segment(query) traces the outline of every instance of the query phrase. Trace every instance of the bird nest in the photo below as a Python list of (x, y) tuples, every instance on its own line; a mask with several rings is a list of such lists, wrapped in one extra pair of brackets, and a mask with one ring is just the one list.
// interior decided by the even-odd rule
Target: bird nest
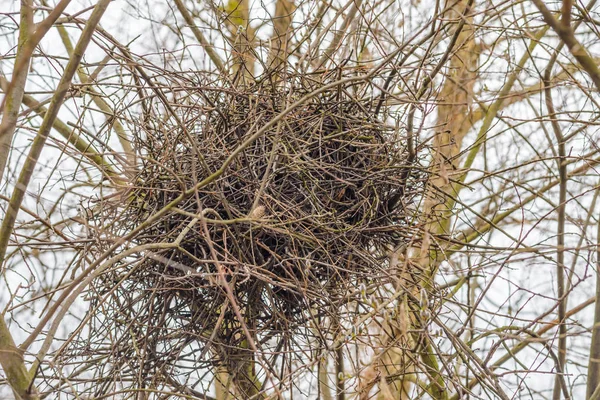
[[(195, 365), (228, 362), (250, 348), (245, 335), (250, 331), (260, 347), (272, 338), (316, 326), (312, 323), (356, 299), (359, 284), (386, 283), (391, 275), (385, 258), (391, 247), (398, 246), (415, 235), (413, 201), (422, 192), (425, 178), (418, 167), (418, 159), (410, 155), (401, 128), (376, 119), (373, 101), (357, 100), (355, 83), (332, 85), (299, 77), (286, 82), (275, 91), (271, 85), (261, 84), (248, 88), (188, 88), (179, 92), (136, 125), (137, 148), (144, 160), (133, 185), (104, 208), (102, 227), (119, 237), (135, 230), (128, 247), (137, 248), (94, 282), (92, 306), (104, 317), (91, 323), (92, 336), (121, 335), (113, 354), (134, 372), (161, 369), (176, 362), (185, 347), (195, 354)], [(145, 346), (146, 361), (139, 360), (140, 346)], [(132, 337), (145, 337), (144, 341), (131, 344)], [(113, 321), (109, 332), (105, 321)], [(115, 301), (103, 301), (108, 295)]]

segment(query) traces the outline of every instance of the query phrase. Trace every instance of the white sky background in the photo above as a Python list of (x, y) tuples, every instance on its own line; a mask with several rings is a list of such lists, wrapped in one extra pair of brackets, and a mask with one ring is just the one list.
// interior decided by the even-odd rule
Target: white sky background
[[(483, 294), (474, 335), (505, 325), (523, 326), (553, 305), (555, 296), (555, 251), (556, 213), (551, 211), (558, 201), (557, 189), (544, 194), (547, 201), (539, 199), (515, 213), (510, 225), (503, 224), (503, 228), (512, 238), (496, 230), (478, 245), (514, 248), (514, 238), (524, 241), (520, 247), (530, 247), (539, 253), (506, 250), (474, 252), (469, 256), (454, 257), (451, 263), (445, 264), (439, 279), (450, 281), (470, 267), (480, 266), (475, 294)], [(554, 142), (550, 125), (546, 122), (544, 131), (536, 120), (536, 112), (544, 113), (543, 98), (534, 95), (528, 100), (504, 109), (487, 136), (491, 138), (486, 146), (487, 165), (479, 158), (467, 182), (477, 179), (479, 170), (491, 171), (514, 166), (493, 179), (472, 183), (471, 189), (462, 190), (461, 199), (478, 212), (486, 207), (491, 189), (507, 184), (511, 189), (505, 192), (519, 195), (499, 206), (504, 209), (530, 195), (530, 191), (548, 182), (547, 168), (557, 175), (555, 160), (523, 164), (537, 155), (552, 157), (547, 136)], [(206, 55), (200, 46), (185, 47), (163, 22), (173, 22), (173, 14), (167, 1), (116, 1), (111, 4), (100, 25), (123, 43), (129, 43), (134, 55), (150, 54), (148, 61), (159, 62), (165, 52), (171, 52), (174, 59), (184, 57), (179, 66), (172, 59), (170, 67), (202, 70), (206, 64)], [(82, 179), (84, 174), (74, 161), (49, 141), (29, 189), (34, 196), (27, 198), (25, 205), (43, 216), (72, 182)], [(32, 297), (31, 285), (36, 293), (58, 281), (61, 271), (70, 261), (71, 254), (53, 252), (42, 248), (41, 259), (56, 271), (51, 274), (33, 256), (16, 257), (0, 286), (0, 309), (6, 305), (10, 292)], [(508, 374), (500, 379), (507, 392), (512, 394), (518, 379), (522, 391), (513, 394), (517, 399), (547, 399), (553, 384), (552, 363), (536, 353), (538, 346), (518, 354), (524, 365), (506, 364), (507, 368), (520, 370), (528, 367), (539, 372), (516, 375)], [(36, 59), (26, 88), (40, 100), (47, 98), (54, 88), (65, 64), (66, 53), (55, 30), (51, 30), (41, 45), (43, 52), (55, 58)], [(507, 69), (512, 71), (515, 62), (524, 52), (528, 41), (512, 40), (487, 51), (488, 57), (482, 67), (488, 77), (478, 95), (479, 100), (488, 100), (504, 82)], [(568, 203), (567, 247), (577, 247), (581, 233), (579, 227), (589, 211), (594, 188), (599, 182), (597, 170), (593, 168), (585, 179), (572, 180), (569, 184), (570, 197), (578, 197)], [(584, 382), (589, 334), (584, 332), (591, 324), (594, 307), (589, 307), (571, 320), (570, 332), (577, 335), (569, 339), (569, 362), (567, 369), (569, 384)], [(582, 122), (597, 117), (598, 107), (584, 98), (578, 90), (566, 85), (554, 92), (555, 106), (563, 112), (561, 122), (566, 134), (580, 127)], [(569, 298), (569, 309), (593, 295), (595, 287), (593, 248), (587, 247), (574, 262), (576, 287)], [(405, 27), (388, 26), (396, 30), (398, 39), (410, 36), (431, 13), (431, 5), (419, 2), (416, 10), (399, 2), (389, 7), (399, 24), (404, 17)], [(585, 132), (571, 140), (567, 151), (574, 158), (592, 151), (600, 138), (596, 124), (592, 124)], [(60, 212), (52, 216), (54, 221), (76, 215), (82, 197), (94, 195), (90, 188), (82, 188), (77, 194), (66, 194), (60, 204)], [(17, 170), (35, 132), (22, 126), (17, 133), (11, 158), (12, 173)], [(15, 25), (5, 14), (1, 21), (0, 55), (12, 55), (17, 36), (11, 32)], [(74, 123), (82, 114), (82, 99), (67, 99), (58, 117)], [(442, 311), (442, 317), (451, 328), (464, 324), (465, 312), (448, 304)], [(489, 44), (506, 33), (499, 28), (504, 23), (508, 32), (512, 32), (511, 20), (506, 19), (501, 22), (494, 21), (497, 31), (488, 28), (480, 39)], [(524, 87), (540, 79), (531, 61), (514, 88)], [(14, 313), (18, 320), (35, 324), (40, 312), (33, 306)], [(593, 246), (596, 242), (597, 210), (585, 235), (583, 246)], [(85, 127), (94, 131), (105, 121), (100, 114), (87, 112), (85, 116)], [(475, 345), (483, 359), (499, 337), (492, 335)], [(92, 44), (86, 53), (85, 63), (97, 62), (105, 56), (99, 47)], [(537, 68), (543, 69), (549, 56), (548, 49), (541, 45), (535, 50)], [(475, 217), (472, 211), (466, 210), (456, 220), (456, 229), (465, 228)], [(63, 334), (67, 335), (85, 306), (83, 302), (72, 309), (77, 315), (68, 318)], [(425, 118), (422, 140), (432, 135), (435, 113)], [(8, 175), (8, 181), (0, 183), (0, 193), (10, 196), (15, 175)], [(93, 3), (73, 1), (66, 13), (74, 13)], [(9, 76), (12, 59), (0, 60), (1, 72)], [(17, 338), (22, 338), (26, 324), (20, 327), (13, 323), (11, 329)], [(210, 40), (217, 40), (216, 47), (225, 46), (216, 33), (205, 30)], [(18, 10), (18, 1), (8, 1), (9, 6), (5, 13)], [(119, 144), (113, 134), (107, 141), (112, 148), (119, 149)], [(581, 399), (585, 388), (581, 384), (572, 395)], [(576, 74), (583, 86), (592, 87), (583, 74)], [(472, 143), (477, 132), (473, 130), (465, 140), (465, 145)], [(456, 299), (466, 302), (467, 290), (457, 293)], [(573, 250), (566, 254), (567, 267), (573, 263)], [(255, 3), (255, 15), (259, 24), (261, 4)], [(443, 349), (449, 349), (447, 341), (440, 337), (438, 345)], [(542, 25), (538, 19), (528, 21), (533, 27)], [(75, 29), (69, 28), (74, 42), (78, 36)], [(191, 32), (185, 28), (184, 33), (192, 44)], [(204, 13), (211, 23), (218, 24), (210, 14)], [(55, 134), (54, 139), (64, 144), (63, 138)], [(548, 321), (557, 317), (554, 312), (544, 320)], [(294, 22), (300, 26), (304, 21), (298, 17)], [(494, 359), (505, 353), (500, 348)], [(74, 238), (83, 232), (69, 232)], [(560, 62), (567, 63), (567, 57), (560, 57)], [(553, 39), (545, 39), (545, 43), (554, 44)], [(268, 37), (268, 28), (261, 37)], [(103, 75), (113, 71), (108, 67)], [(570, 170), (582, 164), (577, 162)], [(378, 52), (373, 44), (372, 53)]]

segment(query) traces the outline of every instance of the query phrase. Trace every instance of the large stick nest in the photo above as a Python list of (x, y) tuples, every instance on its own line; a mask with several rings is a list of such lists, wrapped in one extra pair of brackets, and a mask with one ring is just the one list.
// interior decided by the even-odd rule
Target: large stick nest
[[(359, 90), (354, 84), (338, 85), (311, 97), (282, 117), (280, 113), (292, 103), (324, 86), (324, 82), (294, 78), (274, 90), (272, 84), (240, 89), (186, 88), (158, 106), (137, 125), (135, 134), (143, 163), (134, 185), (102, 214), (103, 227), (112, 227), (116, 236), (140, 228), (129, 247), (147, 245), (145, 249), (128, 256), (94, 283), (93, 308), (107, 295), (113, 299), (98, 307), (103, 317), (92, 322), (92, 336), (100, 337), (121, 330), (123, 334), (113, 354), (133, 371), (154, 371), (177, 362), (184, 348), (194, 342), (195, 359), (210, 362), (205, 356), (235, 364), (235, 355), (249, 347), (234, 308), (238, 308), (248, 329), (263, 347), (268, 339), (309, 328), (311, 322), (351, 302), (359, 284), (388, 283), (387, 251), (414, 236), (412, 201), (422, 192), (424, 177), (417, 165), (419, 159), (410, 156), (402, 129), (382, 122), (374, 114), (375, 102), (358, 100)], [(280, 119), (249, 144), (247, 139), (276, 118)], [(245, 142), (245, 146), (226, 168), (222, 166)], [(143, 343), (130, 343), (133, 336), (145, 337)], [(145, 346), (145, 360), (139, 360), (140, 346)], [(161, 210), (162, 215), (149, 224), (147, 220)], [(209, 184), (200, 183), (217, 173)], [(120, 326), (107, 328), (106, 320)], [(224, 285), (231, 287), (229, 298)], [(237, 304), (231, 304), (231, 293)]]

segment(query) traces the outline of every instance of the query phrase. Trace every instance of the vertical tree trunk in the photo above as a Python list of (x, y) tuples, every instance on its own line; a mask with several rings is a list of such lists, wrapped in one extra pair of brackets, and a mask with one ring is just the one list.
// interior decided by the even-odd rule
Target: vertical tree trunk
[(273, 33), (270, 39), (270, 48), (268, 60), (268, 67), (274, 70), (277, 70), (286, 63), (289, 54), (288, 45), (290, 37), (293, 14), (296, 8), (294, 1), (286, 0), (278, 0), (275, 9), (275, 15), (273, 19)]
[(597, 261), (596, 270), (596, 296), (595, 309), (594, 324), (592, 328), (592, 340), (589, 357), (587, 391), (586, 399), (591, 399), (594, 394), (600, 390), (600, 223), (598, 223), (597, 240), (597, 253), (596, 257)]

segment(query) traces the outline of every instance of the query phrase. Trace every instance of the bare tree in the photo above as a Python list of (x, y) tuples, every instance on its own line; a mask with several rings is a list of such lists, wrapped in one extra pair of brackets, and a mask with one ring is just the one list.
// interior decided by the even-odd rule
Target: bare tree
[(598, 278), (599, 246), (598, 48), (600, 40), (596, 2), (388, 1), (276, 1), (268, 3), (237, 0), (194, 2), (185, 0), (141, 2), (22, 0), (2, 11), (0, 159), (0, 257), (1, 269), (0, 361), (5, 398), (260, 399), (279, 398), (358, 399), (600, 399)]

